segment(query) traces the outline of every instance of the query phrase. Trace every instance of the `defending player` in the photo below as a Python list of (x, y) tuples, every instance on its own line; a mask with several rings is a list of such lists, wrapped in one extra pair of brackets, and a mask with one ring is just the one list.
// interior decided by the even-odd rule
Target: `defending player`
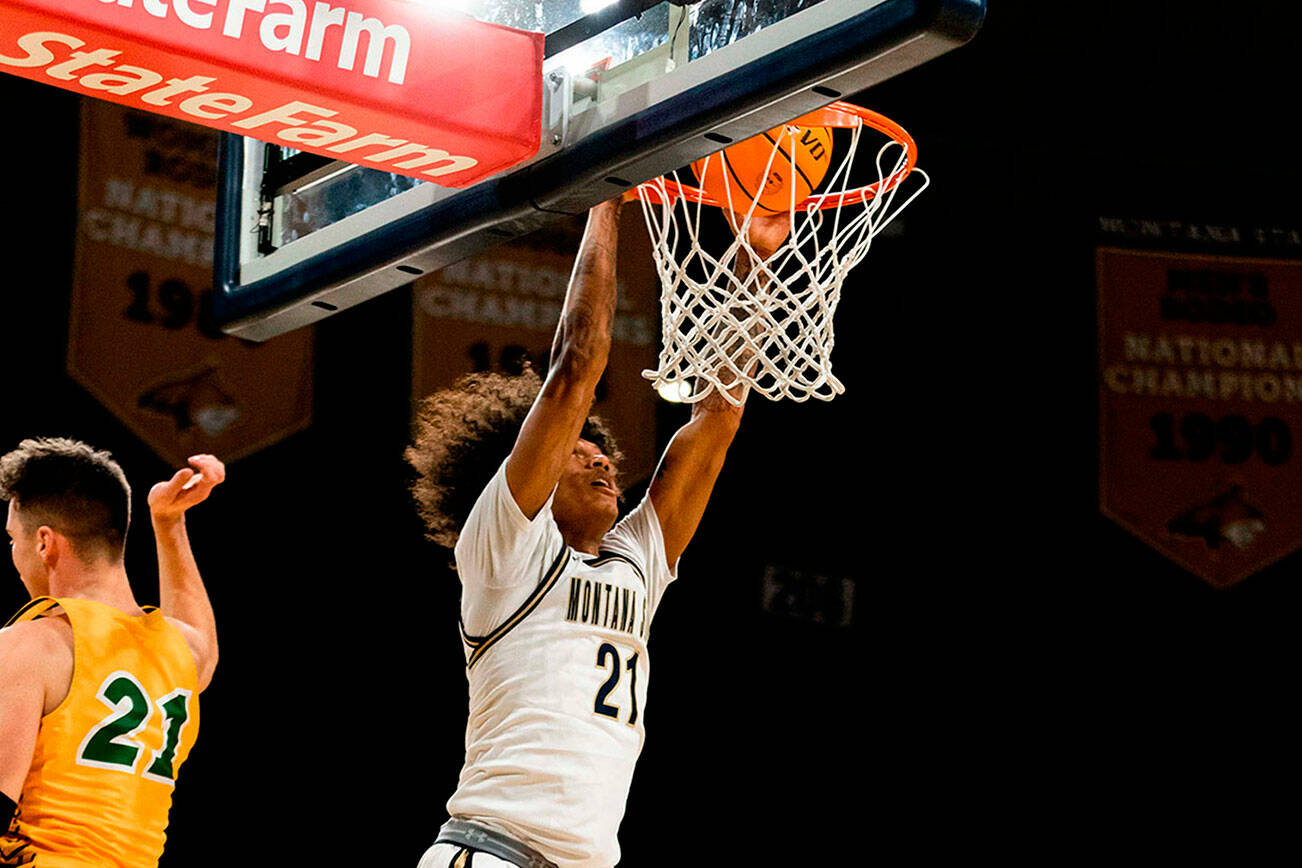
[[(589, 413), (609, 352), (615, 304), (618, 201), (593, 208), (575, 264), (546, 379), (475, 374), (425, 401), (408, 459), (419, 474), (413, 490), (432, 540), (453, 548), (462, 585), (461, 619), (470, 695), (465, 764), (448, 807), (450, 816), (419, 868), (482, 868), (505, 865), (604, 868), (620, 861), (617, 833), (642, 741), (650, 665), (646, 646), (650, 621), (700, 520), (742, 412), (716, 394), (694, 405), (691, 420), (671, 439), (644, 500), (619, 522), (618, 452), (605, 426)], [(751, 242), (767, 256), (789, 233), (789, 216), (753, 222)]]
[(183, 515), (224, 479), (224, 465), (211, 455), (196, 456), (170, 480), (153, 486), (148, 497), (159, 557), (160, 608), (141, 608), (133, 596), (122, 559), (130, 512), (130, 489), (121, 468), (108, 454), (73, 440), (55, 439), (26, 440), (0, 459), (0, 498), (9, 501), (6, 525), (15, 566), (32, 599), (0, 633), (0, 813), (9, 830), (0, 840), (0, 864), (52, 868), (155, 866), (162, 852), (175, 777), (195, 741), (199, 722), (198, 694), (211, 682), (218, 652), (213, 613), (188, 541)]

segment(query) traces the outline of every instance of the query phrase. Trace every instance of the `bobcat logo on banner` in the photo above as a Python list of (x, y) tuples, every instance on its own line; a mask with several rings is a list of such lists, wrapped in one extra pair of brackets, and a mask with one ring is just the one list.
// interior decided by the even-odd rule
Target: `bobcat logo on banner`
[(1152, 547), (1217, 587), (1228, 587), (1302, 547), (1302, 458), (1297, 437), (1302, 434), (1302, 262), (1103, 248), (1097, 254), (1100, 403), (1100, 506), (1102, 511)]
[(216, 133), (200, 127), (87, 99), (82, 105), (79, 218), (67, 366), (70, 374), (169, 464), (178, 465), (195, 452), (213, 452), (229, 462), (305, 427), (312, 421), (313, 331), (305, 328), (262, 344), (251, 344), (223, 334), (212, 321), (212, 268), (216, 171)]

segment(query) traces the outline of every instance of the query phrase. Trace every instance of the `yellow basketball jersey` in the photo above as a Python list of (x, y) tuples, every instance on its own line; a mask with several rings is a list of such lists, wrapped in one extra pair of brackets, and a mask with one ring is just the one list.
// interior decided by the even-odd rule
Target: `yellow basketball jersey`
[(30, 769), (21, 790), (18, 812), (0, 843), (0, 865), (21, 865), (33, 868), (143, 868), (156, 865), (162, 852), (176, 774), (194, 744), (199, 724), (199, 700), (195, 659), (180, 633), (154, 608), (142, 616), (130, 616), (104, 604), (73, 598), (36, 598), (9, 623), (37, 619), (60, 607), (71, 622), (74, 639), (74, 671), (68, 695), (58, 707), (42, 718)]

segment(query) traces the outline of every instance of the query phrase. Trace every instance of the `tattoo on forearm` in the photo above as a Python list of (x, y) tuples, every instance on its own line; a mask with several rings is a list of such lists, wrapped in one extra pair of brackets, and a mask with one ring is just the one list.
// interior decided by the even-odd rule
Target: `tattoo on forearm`
[(616, 308), (616, 227), (610, 214), (594, 212), (593, 221), (610, 221), (609, 225), (591, 225), (581, 247), (562, 315), (553, 343), (552, 358), (557, 359), (565, 346), (591, 346), (609, 339)]
[(701, 412), (718, 412), (729, 411), (740, 412), (740, 408), (735, 407), (725, 399), (723, 397), (718, 390), (713, 390), (694, 406), (694, 410), (698, 410)]

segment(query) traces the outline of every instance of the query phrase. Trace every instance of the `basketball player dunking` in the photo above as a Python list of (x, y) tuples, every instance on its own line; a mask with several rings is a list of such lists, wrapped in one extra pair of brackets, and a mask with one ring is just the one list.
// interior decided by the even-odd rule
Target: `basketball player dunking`
[(160, 609), (140, 607), (132, 594), (122, 558), (130, 513), (130, 489), (121, 468), (106, 454), (74, 440), (53, 439), (26, 440), (0, 459), (0, 498), (9, 501), (6, 525), (15, 566), (32, 599), (0, 633), (0, 831), (0, 864), (37, 868), (150, 868), (161, 856), (176, 774), (195, 742), (199, 721), (198, 697), (212, 678), (218, 652), (213, 613), (188, 541), (183, 515), (224, 479), (224, 465), (211, 455), (196, 456), (170, 480), (153, 486), (148, 497), (159, 557)]
[[(601, 420), (588, 415), (608, 357), (616, 297), (617, 202), (607, 202), (590, 211), (553, 345), (547, 377), (474, 374), (424, 401), (408, 459), (419, 475), (413, 489), (431, 539), (452, 548), (462, 588), (461, 619), (470, 697), (465, 764), (448, 806), (450, 818), (420, 861), (420, 868), (490, 868), (494, 866), (606, 868), (620, 859), (617, 833), (642, 741), (650, 663), (646, 644), (650, 622), (702, 515), (742, 412), (716, 393), (693, 406), (691, 419), (671, 440), (644, 499), (616, 525), (620, 500), (615, 447)], [(789, 216), (753, 220), (750, 241), (765, 256), (775, 250), (790, 230)]]

